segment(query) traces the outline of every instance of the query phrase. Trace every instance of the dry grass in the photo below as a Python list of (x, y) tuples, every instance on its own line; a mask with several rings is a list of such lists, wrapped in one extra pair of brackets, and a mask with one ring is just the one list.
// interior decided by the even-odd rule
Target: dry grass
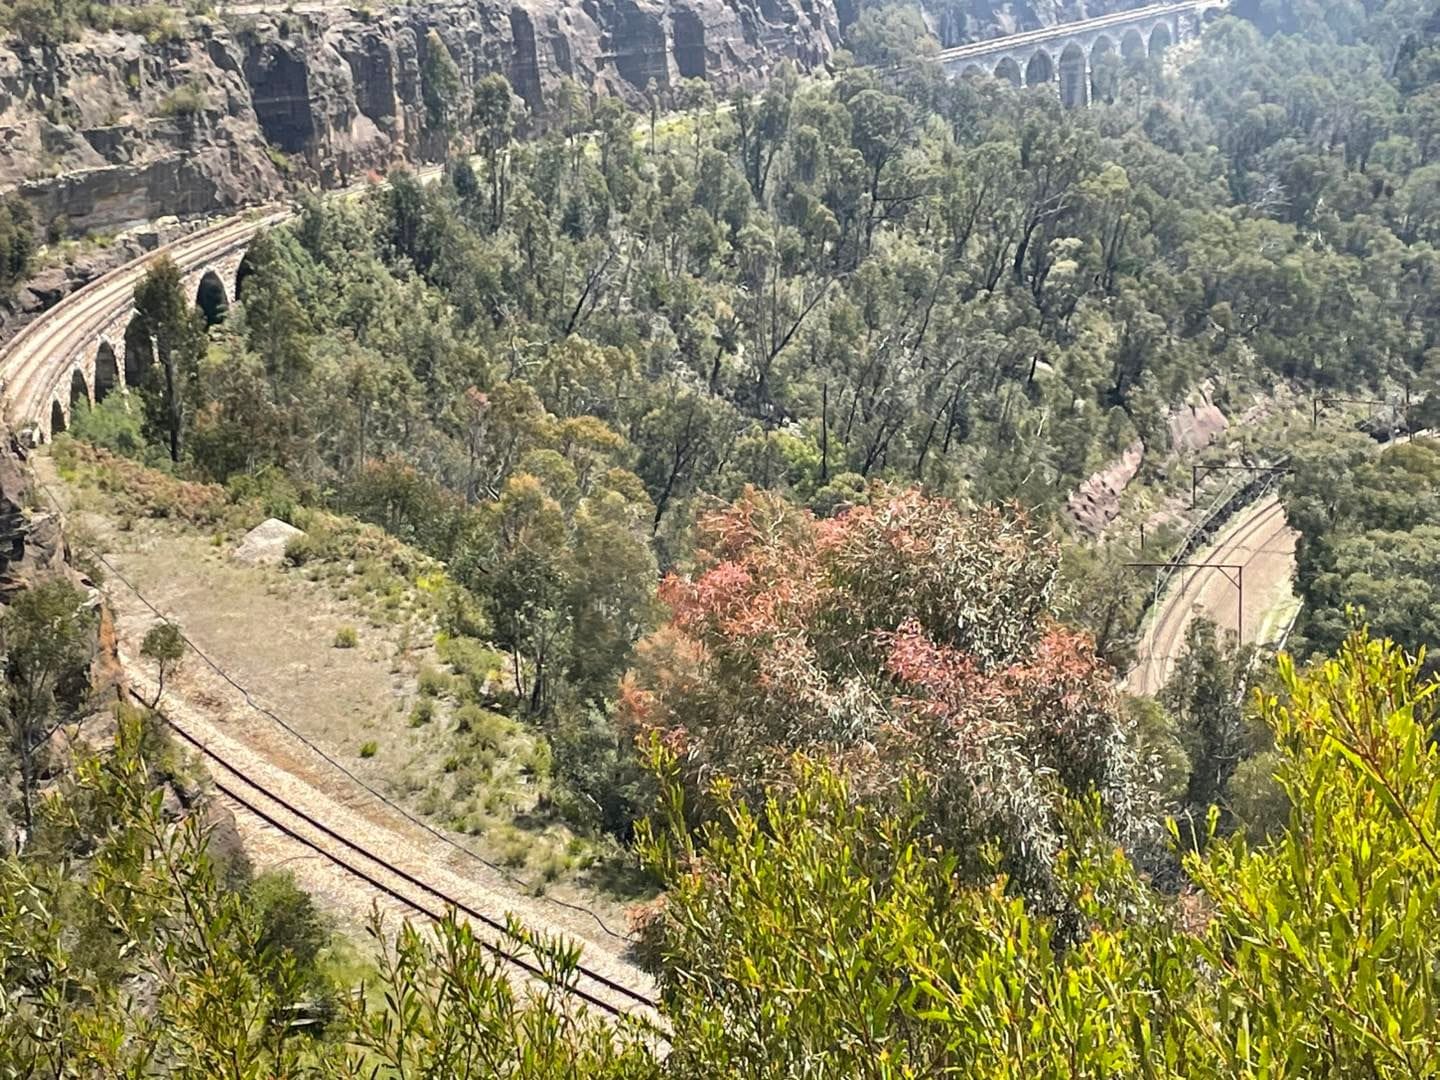
[[(213, 659), (266, 705), (371, 785), (460, 839), (485, 858), (510, 868), (531, 887), (592, 901), (577, 881), (608, 845), (575, 835), (553, 812), (549, 744), (524, 724), (506, 716), (504, 662), (485, 642), (441, 632), (450, 586), (441, 566), (371, 527), (326, 513), (296, 512), (308, 536), (284, 567), (259, 567), (237, 563), (229, 555), (242, 535), (267, 515), (255, 500), (232, 500), (222, 487), (184, 482), (74, 443), (57, 456), (77, 521), (146, 597), (180, 623)], [(295, 743), (271, 723), (275, 754), (294, 755)], [(624, 925), (619, 903), (601, 901), (611, 925)]]

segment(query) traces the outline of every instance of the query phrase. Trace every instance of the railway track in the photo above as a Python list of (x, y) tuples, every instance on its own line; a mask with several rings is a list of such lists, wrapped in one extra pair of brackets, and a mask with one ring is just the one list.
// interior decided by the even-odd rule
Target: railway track
[(132, 307), (135, 286), (152, 260), (167, 254), (186, 272), (245, 246), (258, 231), (285, 218), (289, 212), (273, 211), (232, 218), (163, 246), (155, 252), (117, 268), (71, 295), (28, 325), (4, 350), (0, 371), (3, 375), (6, 416), (14, 430), (25, 430), (41, 423), (57, 390), (57, 381), (68, 372), (72, 358), (85, 348), (93, 348), (105, 328)]
[[(66, 377), (81, 349), (94, 348), (103, 332), (132, 309), (134, 288), (154, 259), (168, 254), (185, 273), (248, 246), (256, 233), (291, 216), (287, 209), (269, 209), (236, 216), (181, 238), (108, 273), (68, 297), (26, 327), (0, 353), (0, 395), (12, 431), (36, 430), (57, 393), (68, 393), (68, 387), (57, 387), (57, 380)], [(206, 759), (218, 793), (242, 811), (308, 849), (367, 888), (424, 918), (437, 920), (452, 909), (471, 922), (485, 947), (522, 981), (544, 978), (539, 966), (523, 955), (502, 921), (433, 881), (428, 881), (251, 779), (222, 753), (172, 717), (161, 717), (177, 736)], [(631, 1018), (661, 1033), (656, 1001), (648, 994), (586, 963), (576, 969), (574, 984), (562, 988), (575, 999), (612, 1018)], [(420, 173), (421, 182), (431, 182), (439, 171), (431, 168)]]
[[(544, 973), (535, 962), (525, 957), (503, 921), (483, 912), (450, 891), (420, 877), (311, 814), (285, 797), (246, 777), (228, 758), (174, 717), (152, 710), (182, 742), (205, 758), (216, 791), (235, 806), (308, 849), (384, 897), (425, 918), (438, 921), (451, 909), (471, 921), (484, 948), (522, 979), (544, 981)], [(610, 1017), (636, 1021), (657, 1033), (662, 1032), (657, 1000), (588, 965), (579, 964), (572, 984), (562, 988), (573, 998)], [(130, 697), (141, 706), (147, 705), (140, 695), (129, 689)]]
[[(1270, 495), (1249, 510), (1248, 517), (1226, 534), (1202, 557), (1202, 567), (1184, 570), (1181, 585), (1167, 593), (1153, 616), (1143, 655), (1138, 658), (1127, 679), (1126, 689), (1137, 696), (1154, 695), (1162, 691), (1191, 621), (1200, 614), (1214, 620), (1222, 629), (1234, 621), (1236, 606), (1234, 586), (1210, 567), (1237, 565), (1248, 568), (1262, 557), (1281, 553), (1271, 549), (1290, 530), (1279, 497)], [(1264, 612), (1252, 603), (1241, 613), (1245, 617), (1236, 630), (1243, 641), (1252, 623), (1258, 627)]]
[(964, 44), (940, 51), (933, 58), (941, 62), (958, 62), (979, 57), (985, 57), (998, 51), (1010, 50), (1124, 26), (1146, 18), (1191, 14), (1211, 5), (1190, 0), (1187, 2), (1158, 4), (1116, 12), (1086, 20), (1062, 23), (1052, 26)]

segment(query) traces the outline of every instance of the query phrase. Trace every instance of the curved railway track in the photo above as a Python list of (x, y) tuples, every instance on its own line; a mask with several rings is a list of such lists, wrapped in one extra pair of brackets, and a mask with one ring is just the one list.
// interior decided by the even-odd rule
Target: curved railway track
[[(0, 395), (12, 431), (37, 431), (57, 394), (69, 393), (59, 382), (67, 378), (81, 349), (96, 348), (99, 336), (133, 307), (133, 290), (153, 259), (168, 254), (184, 273), (245, 248), (259, 231), (291, 216), (289, 210), (269, 208), (232, 217), (176, 240), (91, 282), (30, 323), (0, 353)], [(179, 738), (206, 758), (218, 792), (234, 806), (310, 850), (374, 892), (427, 919), (438, 919), (451, 908), (471, 922), (488, 950), (524, 980), (543, 977), (538, 965), (518, 953), (501, 917), (486, 913), (446, 888), (419, 877), (253, 780), (223, 755), (171, 717), (162, 717)], [(635, 1018), (662, 1032), (655, 999), (586, 963), (577, 966), (574, 984), (563, 988), (576, 999), (609, 1016)], [(439, 173), (435, 168), (419, 174), (423, 183)]]
[(5, 348), (0, 364), (7, 419), (15, 431), (38, 426), (47, 415), (53, 395), (69, 391), (57, 383), (68, 375), (74, 357), (86, 348), (94, 348), (104, 329), (132, 308), (134, 288), (153, 259), (168, 254), (183, 271), (189, 271), (246, 246), (258, 231), (287, 217), (289, 211), (272, 211), (265, 213), (241, 215), (171, 242), (150, 254), (111, 271), (69, 296), (24, 328)]
[[(492, 955), (527, 978), (541, 980), (544, 972), (532, 961), (520, 954), (507, 932), (506, 924), (435, 884), (426, 881), (332, 827), (280, 795), (247, 778), (220, 753), (171, 716), (154, 710), (180, 740), (207, 759), (215, 789), (234, 805), (324, 858), (378, 893), (427, 918), (438, 921), (451, 908), (468, 919), (482, 935), (481, 942)], [(565, 988), (573, 997), (610, 1016), (639, 1019), (655, 1026), (658, 1020), (656, 1000), (588, 966), (578, 966), (574, 984)], [(147, 703), (132, 690), (131, 697), (142, 706)]]
[[(1266, 606), (1256, 602), (1267, 583), (1272, 585), (1276, 577), (1288, 578), (1293, 566), (1294, 538), (1278, 496), (1269, 495), (1245, 510), (1243, 517), (1197, 560), (1202, 567), (1183, 570), (1179, 586), (1164, 594), (1140, 643), (1142, 650), (1126, 681), (1126, 690), (1137, 696), (1155, 695), (1161, 691), (1183, 646), (1186, 630), (1197, 616), (1209, 618), (1223, 629), (1237, 628), (1243, 641), (1251, 641), (1263, 624)], [(1260, 569), (1273, 569), (1269, 582), (1257, 580), (1246, 582), (1247, 601), (1243, 611), (1243, 622), (1237, 627), (1237, 588), (1219, 567), (1238, 565), (1253, 574)]]

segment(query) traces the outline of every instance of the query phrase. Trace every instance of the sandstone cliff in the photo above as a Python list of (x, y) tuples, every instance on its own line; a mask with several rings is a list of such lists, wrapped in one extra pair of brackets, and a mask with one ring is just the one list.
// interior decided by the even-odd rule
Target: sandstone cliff
[(68, 231), (111, 230), (166, 214), (189, 214), (259, 202), (277, 196), (292, 182), (333, 184), (351, 181), (404, 159), (431, 157), (438, 148), (425, 123), (426, 52), (432, 30), (448, 48), (466, 86), (492, 70), (504, 73), (535, 115), (543, 117), (564, 77), (593, 94), (616, 94), (638, 103), (651, 83), (664, 96), (684, 78), (705, 78), (719, 89), (756, 84), (783, 58), (809, 69), (824, 62), (839, 44), (840, 24), (831, 0), (532, 0), (512, 6), (494, 0), (450, 1), (367, 11), (322, 6), (297, 12), (236, 9), (219, 19), (196, 19), (179, 41), (150, 42), (136, 34), (98, 33), (56, 49), (10, 42), (0, 47), (0, 188), (18, 186), (45, 223), (61, 218)]

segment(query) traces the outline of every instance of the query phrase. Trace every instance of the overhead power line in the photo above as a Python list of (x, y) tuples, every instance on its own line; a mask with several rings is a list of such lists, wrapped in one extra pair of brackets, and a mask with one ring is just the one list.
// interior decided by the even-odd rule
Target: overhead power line
[[(87, 545), (77, 543), (127, 587), (145, 607), (161, 621), (175, 629), (184, 643), (207, 667), (240, 694), (248, 707), (272, 721), (352, 782), (411, 823), (456, 851), (488, 868), (510, 883), (548, 903), (589, 917), (606, 934), (618, 940), (631, 941), (630, 936), (613, 930), (598, 913), (587, 907), (544, 894), (536, 894), (533, 885), (443, 833), (373, 786), (275, 712), (254, 699), (252, 693), (195, 643), (184, 630), (151, 601), (105, 554)], [(49, 486), (36, 475), (35, 480), (45, 492), (58, 512), (62, 512), (60, 500)], [(67, 537), (68, 542), (75, 543), (72, 537)]]

